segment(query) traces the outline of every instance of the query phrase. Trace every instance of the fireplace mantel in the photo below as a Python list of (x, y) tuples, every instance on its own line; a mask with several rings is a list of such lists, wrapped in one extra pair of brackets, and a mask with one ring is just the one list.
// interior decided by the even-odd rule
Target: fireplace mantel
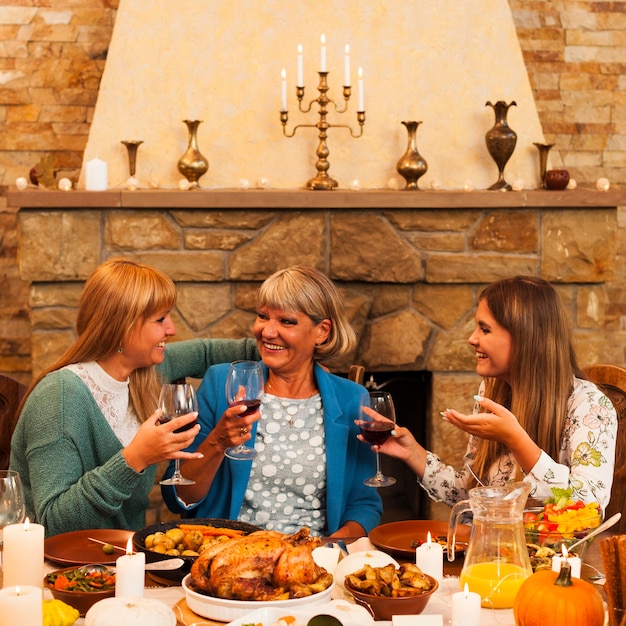
[(626, 190), (612, 189), (605, 192), (592, 189), (580, 189), (559, 191), (533, 190), (503, 192), (499, 191), (363, 190), (359, 191), (259, 190), (198, 189), (186, 191), (161, 189), (132, 191), (124, 189), (96, 192), (76, 190), (67, 192), (39, 189), (29, 189), (22, 191), (11, 191), (8, 195), (8, 206), (23, 208), (95, 209), (99, 208), (152, 209), (174, 208), (181, 209), (292, 209), (448, 209), (503, 208), (589, 209), (614, 207), (626, 205)]

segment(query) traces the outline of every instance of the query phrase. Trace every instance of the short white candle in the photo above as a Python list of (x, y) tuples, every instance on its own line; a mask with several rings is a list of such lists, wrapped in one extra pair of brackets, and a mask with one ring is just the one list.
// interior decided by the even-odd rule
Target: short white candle
[(358, 72), (358, 111), (361, 112), (365, 111), (364, 104), (364, 100), (363, 77), (363, 72), (362, 67), (359, 67)]
[(43, 588), (44, 564), (44, 529), (42, 525), (30, 523), (28, 517), (24, 523), (7, 525), (3, 530), (3, 583), (4, 587), (31, 585), (39, 588)]
[(281, 71), (281, 111), (287, 111), (287, 87), (286, 74), (286, 70), (283, 68)]
[(132, 553), (132, 541), (130, 538), (127, 544), (126, 555), (119, 557), (116, 562), (116, 572), (115, 595), (117, 597), (121, 596), (138, 598), (143, 596), (144, 592), (145, 572), (145, 553)]
[(36, 586), (28, 585), (20, 586), (6, 586), (0, 590), (0, 626), (41, 626), (43, 621), (43, 593), (42, 589)]
[(107, 189), (108, 185), (108, 168), (106, 162), (96, 157), (85, 164), (85, 185), (87, 190), (94, 191), (102, 191)]
[(344, 70), (344, 86), (350, 86), (350, 47), (347, 43), (345, 47)]
[(427, 541), (416, 548), (416, 564), (424, 573), (433, 577), (441, 584), (443, 577), (443, 548), (438, 542), (432, 542), (431, 533), (428, 531)]
[(474, 592), (470, 592), (466, 583), (464, 590), (453, 594), (451, 611), (452, 617), (452, 626), (480, 626), (481, 602), (481, 598), (480, 594)]
[(304, 87), (303, 74), (303, 48), (301, 44), (299, 44), (297, 50), (297, 87)]
[(561, 571), (562, 562), (567, 561), (571, 568), (571, 578), (581, 578), (581, 559), (577, 556), (569, 553), (564, 545), (562, 545), (562, 556), (555, 555), (552, 559), (552, 571), (557, 573)]
[(320, 71), (324, 72), (328, 71), (326, 69), (326, 43), (325, 36), (323, 33), (320, 38), (321, 42), (321, 56)]

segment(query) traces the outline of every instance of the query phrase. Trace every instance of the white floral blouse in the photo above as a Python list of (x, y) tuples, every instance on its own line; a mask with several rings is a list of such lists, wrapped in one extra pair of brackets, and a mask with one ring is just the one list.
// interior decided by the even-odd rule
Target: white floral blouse
[[(604, 510), (609, 503), (612, 483), (618, 422), (616, 411), (608, 398), (591, 382), (576, 378), (567, 406), (567, 418), (562, 438), (558, 460), (553, 460), (545, 451), (523, 480), (533, 485), (529, 497), (542, 500), (552, 496), (551, 487), (574, 488), (574, 497), (587, 502), (597, 501)], [(467, 466), (472, 464), (476, 454), (478, 439), (471, 435), (464, 459), (465, 467), (460, 471), (449, 465), (444, 464), (439, 457), (428, 451), (425, 473), (420, 483), (434, 501), (442, 501), (452, 507), (456, 502), (469, 498), (466, 486), (472, 477)], [(513, 479), (517, 465), (514, 456), (507, 452), (492, 466), (487, 477), (480, 477), (485, 484), (504, 485)], [(479, 412), (477, 405), (473, 412)]]

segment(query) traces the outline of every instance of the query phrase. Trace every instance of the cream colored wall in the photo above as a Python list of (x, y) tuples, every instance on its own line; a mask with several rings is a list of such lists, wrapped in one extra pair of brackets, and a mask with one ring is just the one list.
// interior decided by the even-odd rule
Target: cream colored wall
[[(384, 188), (397, 174), (394, 166), (406, 148), (406, 132), (401, 120), (419, 120), (418, 149), (430, 165), (419, 186), (427, 188), (436, 180), (445, 188), (462, 188), (469, 179), (476, 188), (486, 188), (497, 180), (497, 169), (485, 147), (484, 135), (494, 123), (494, 112), (484, 103), (499, 100), (518, 102), (509, 111), (509, 124), (518, 134), (517, 148), (505, 171), (510, 183), (521, 178), (532, 189), (538, 185), (537, 151), (532, 143), (544, 139), (507, 0), (412, 0), (329, 0), (320, 3), (309, 0), (218, 0), (193, 3), (163, 0), (157, 12), (150, 0), (121, 0), (84, 159), (100, 158), (109, 163), (109, 186), (123, 186), (129, 173), (123, 139), (144, 139), (138, 152), (137, 175), (144, 186), (175, 187), (181, 177), (175, 165), (187, 146), (187, 132), (183, 118), (201, 119), (198, 142), (211, 167), (200, 183), (205, 188), (234, 188), (245, 178), (253, 186), (263, 177), (275, 188), (300, 188), (315, 174), (317, 130), (301, 128), (292, 139), (284, 138), (279, 120), (281, 67), (287, 70), (290, 123), (316, 123), (319, 115), (296, 113), (295, 85), (297, 44), (304, 45), (305, 101), (317, 97), (321, 33), (326, 34), (330, 97), (342, 102), (344, 44), (351, 45), (352, 84), (355, 88), (358, 66), (364, 69), (366, 122), (364, 136), (354, 140), (344, 128), (329, 129), (330, 173), (344, 189), (357, 179), (363, 188)], [(356, 128), (356, 89), (347, 115), (329, 114), (330, 124), (349, 124)]]

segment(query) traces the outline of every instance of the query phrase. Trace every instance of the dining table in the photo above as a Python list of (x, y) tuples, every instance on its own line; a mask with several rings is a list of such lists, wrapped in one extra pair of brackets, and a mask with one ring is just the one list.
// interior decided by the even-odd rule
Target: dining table
[[(460, 591), (459, 578), (463, 565), (463, 555), (459, 554), (452, 563), (444, 556), (443, 581), (420, 616), (411, 616), (411, 626), (451, 626), (451, 600), (453, 594)], [(177, 626), (223, 626), (223, 622), (215, 621), (195, 614), (186, 605), (184, 590), (180, 584), (162, 579), (146, 571), (144, 597), (156, 599), (171, 607), (177, 620)], [(610, 530), (596, 537), (590, 544), (585, 552), (580, 577), (595, 585), (605, 600), (602, 558), (599, 547), (600, 540), (606, 536), (611, 536), (616, 533)], [(512, 609), (489, 609), (481, 608), (480, 626), (515, 626)], [(380, 549), (366, 537), (348, 537), (340, 544), (342, 552), (351, 554), (362, 551), (372, 551)], [(336, 584), (332, 595), (332, 599), (352, 602), (351, 597)], [(57, 568), (56, 564), (46, 561), (45, 566), (45, 574)], [(325, 538), (322, 543), (336, 548), (337, 542), (330, 538)], [(375, 626), (396, 626), (390, 621), (376, 621)], [(76, 626), (84, 626), (85, 620), (81, 617), (76, 621)], [(44, 598), (48, 599), (52, 597), (48, 590), (44, 590)], [(263, 624), (263, 626), (275, 626), (272, 624)]]

